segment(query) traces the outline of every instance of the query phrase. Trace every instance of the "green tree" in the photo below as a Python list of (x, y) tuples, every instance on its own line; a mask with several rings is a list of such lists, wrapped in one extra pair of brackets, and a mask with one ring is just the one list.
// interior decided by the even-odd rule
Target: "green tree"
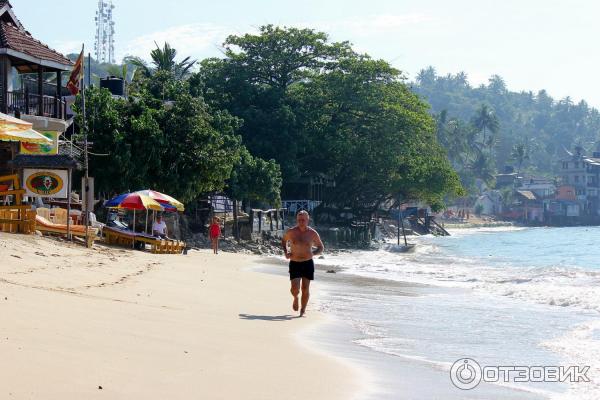
[(517, 162), (518, 167), (517, 172), (520, 173), (523, 163), (527, 160), (529, 160), (529, 152), (525, 143), (518, 143), (513, 146), (511, 153), (511, 159)]
[(247, 149), (242, 149), (239, 161), (234, 167), (231, 177), (227, 183), (228, 188), (227, 192), (233, 198), (241, 200), (246, 204), (253, 202), (263, 202), (278, 207), (281, 205), (280, 193), (282, 182), (280, 167), (273, 159), (267, 161), (251, 155)]
[(186, 77), (191, 73), (191, 69), (196, 65), (197, 61), (193, 60), (189, 56), (178, 62), (176, 61), (177, 51), (170, 44), (165, 42), (161, 49), (156, 42), (156, 49), (152, 50), (150, 55), (151, 63), (149, 64), (141, 58), (137, 57), (128, 57), (124, 60), (137, 68), (137, 72), (141, 73), (144, 77), (149, 77), (158, 72), (164, 72), (170, 74), (176, 79), (182, 79)]
[(204, 60), (198, 73), (189, 79), (192, 94), (202, 95), (212, 107), (224, 109), (244, 121), (241, 131), (244, 143), (253, 156), (277, 161), (281, 166), (284, 191), (292, 187), (301, 176), (324, 175), (335, 179), (336, 189), (326, 194), (326, 201), (355, 207), (372, 208), (393, 197), (421, 199), (441, 207), (445, 195), (461, 192), (460, 184), (435, 136), (435, 123), (428, 113), (427, 105), (410, 91), (401, 73), (386, 62), (355, 53), (346, 42), (330, 43), (325, 34), (308, 29), (280, 28), (269, 25), (260, 28), (260, 33), (229, 37), (225, 44), (225, 58)]
[[(91, 156), (90, 169), (95, 177), (98, 190), (108, 192), (121, 192), (146, 188), (151, 188), (168, 193), (184, 201), (194, 200), (201, 193), (223, 189), (239, 156), (241, 149), (240, 140), (234, 133), (238, 122), (227, 113), (209, 109), (200, 99), (189, 95), (184, 82), (171, 80), (165, 89), (174, 100), (172, 107), (165, 107), (162, 101), (152, 96), (150, 91), (135, 93), (135, 100), (114, 99), (106, 89), (92, 88), (85, 92), (88, 112), (87, 125), (89, 140), (94, 142), (94, 154), (108, 154), (108, 156)], [(82, 123), (79, 107), (75, 106), (78, 124)]]
[(473, 118), (473, 124), (483, 136), (482, 141), (483, 147), (491, 148), (495, 140), (490, 140), (487, 136), (488, 131), (492, 137), (498, 133), (499, 127), (499, 122), (495, 114), (492, 109), (490, 109), (488, 105), (482, 104), (478, 110)]
[(495, 169), (493, 165), (493, 161), (490, 155), (482, 151), (478, 151), (474, 159), (471, 161), (469, 166), (475, 175), (477, 177), (481, 179), (489, 185), (493, 182), (495, 173)]

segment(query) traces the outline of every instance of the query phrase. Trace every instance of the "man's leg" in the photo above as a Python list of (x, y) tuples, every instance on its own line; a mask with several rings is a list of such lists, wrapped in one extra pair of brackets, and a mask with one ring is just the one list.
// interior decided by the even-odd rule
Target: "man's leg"
[(310, 280), (307, 278), (302, 277), (302, 286), (301, 307), (301, 315), (305, 314), (306, 307), (308, 303), (310, 295), (309, 288), (310, 290)]
[(291, 280), (291, 288), (290, 292), (294, 298), (293, 305), (293, 309), (294, 311), (298, 311), (298, 296), (300, 291), (301, 279), (302, 278), (295, 278)]

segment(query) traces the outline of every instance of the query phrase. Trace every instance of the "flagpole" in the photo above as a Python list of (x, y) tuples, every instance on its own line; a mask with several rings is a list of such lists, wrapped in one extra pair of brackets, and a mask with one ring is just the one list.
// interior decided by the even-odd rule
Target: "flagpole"
[[(86, 246), (89, 246), (89, 206), (89, 175), (88, 152), (88, 129), (86, 121), (86, 98), (85, 94), (86, 90), (85, 79), (85, 60), (82, 60), (82, 81), (81, 79), (82, 88), (81, 92), (82, 96), (82, 126), (84, 129), (84, 174), (85, 172), (83, 193), (85, 197), (85, 219), (84, 217), (85, 225), (85, 234)], [(85, 45), (83, 45), (82, 54), (85, 54)]]

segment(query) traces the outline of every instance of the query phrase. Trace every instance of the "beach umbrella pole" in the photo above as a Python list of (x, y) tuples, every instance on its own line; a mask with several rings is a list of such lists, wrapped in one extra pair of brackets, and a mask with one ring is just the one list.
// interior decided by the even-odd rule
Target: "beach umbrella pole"
[(132, 242), (132, 247), (135, 248), (135, 224), (136, 220), (135, 218), (136, 214), (136, 210), (134, 208), (133, 213), (133, 219), (132, 228), (134, 235)]
[(146, 209), (146, 213), (145, 228), (145, 233), (148, 234), (148, 209)]

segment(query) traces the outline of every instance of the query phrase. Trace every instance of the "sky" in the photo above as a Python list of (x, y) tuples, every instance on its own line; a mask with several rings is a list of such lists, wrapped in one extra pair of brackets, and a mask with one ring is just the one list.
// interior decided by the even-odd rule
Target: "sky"
[[(113, 0), (116, 26), (116, 52), (118, 60), (127, 54), (146, 58), (155, 45), (168, 41), (183, 57), (189, 55), (197, 59), (221, 55), (221, 44), (228, 35), (255, 32), (258, 26), (269, 24), (314, 28), (326, 32), (336, 41), (349, 40), (356, 50), (390, 62), (412, 80), (421, 69), (431, 65), (441, 74), (466, 72), (472, 85), (484, 84), (492, 74), (502, 75), (511, 91), (537, 91), (544, 88), (556, 99), (569, 96), (576, 102), (583, 99), (596, 108), (600, 108), (600, 54), (598, 50), (600, 2), (593, 0), (409, 0), (306, 0), (302, 1), (274, 0), (233, 0), (223, 1), (179, 0)], [(93, 54), (94, 18), (98, 3), (94, 0), (11, 0), (15, 13), (33, 36), (63, 53), (78, 52), (83, 42)]]

